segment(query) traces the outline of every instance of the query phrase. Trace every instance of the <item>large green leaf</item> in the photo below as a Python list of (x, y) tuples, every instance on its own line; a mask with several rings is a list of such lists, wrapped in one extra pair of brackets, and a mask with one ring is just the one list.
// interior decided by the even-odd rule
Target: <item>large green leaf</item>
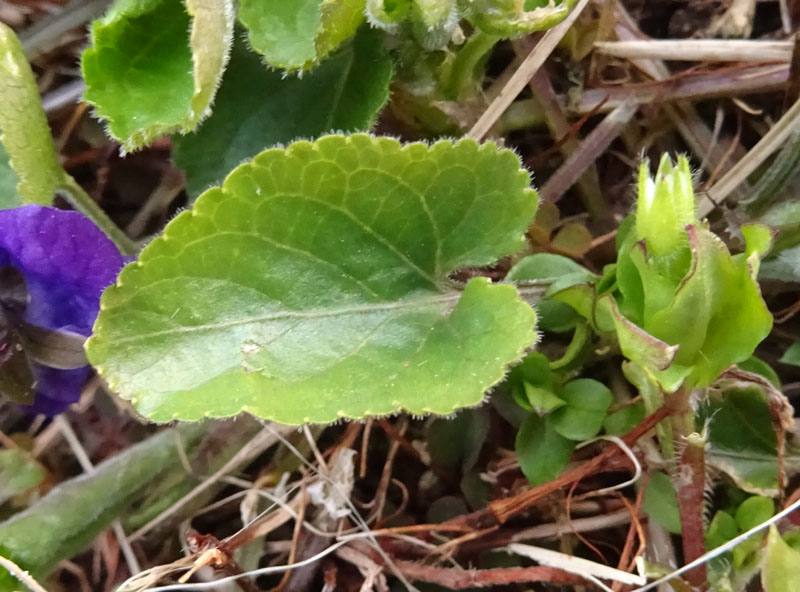
[(196, 132), (176, 139), (174, 157), (179, 166), (186, 172), (189, 191), (194, 197), (211, 185), (221, 183), (227, 173), (245, 160), (251, 158), (267, 147), (301, 138), (314, 138), (332, 131), (356, 131), (368, 129), (388, 98), (392, 66), (379, 32), (364, 28), (352, 42), (301, 78), (284, 76), (279, 72), (265, 68), (259, 57), (248, 49), (243, 42), (235, 44), (230, 63), (214, 105), (214, 112)]
[(194, 209), (178, 216), (103, 295), (100, 316), (87, 346), (90, 360), (119, 394), (130, 399), (141, 413), (157, 421), (233, 415), (243, 410), (284, 423), (322, 422), (407, 409), (414, 413), (450, 413), (456, 408), (476, 404), (535, 339), (535, 314), (511, 285), (492, 285), (485, 278), (472, 279), (463, 291), (448, 279), (449, 272), (466, 266), (485, 265), (522, 247), (525, 228), (534, 214), (537, 199), (514, 153), (469, 140), (401, 145), (397, 140), (358, 135), (327, 136), (315, 142), (298, 142), (285, 149), (270, 149), (235, 170), (220, 188), (212, 188), (199, 198)]
[(82, 68), (87, 87), (85, 99), (96, 106), (97, 113), (108, 121), (108, 130), (128, 151), (140, 148), (159, 136), (178, 131), (185, 134), (195, 128), (200, 121), (210, 113), (210, 106), (226, 65), (229, 49), (232, 43), (234, 12), (232, 0), (209, 2), (197, 0), (118, 0), (104, 17), (94, 22), (91, 31), (92, 46), (83, 53)]
[(261, 54), (269, 65), (289, 70), (308, 69), (354, 33), (363, 19), (365, 0), (296, 0), (289, 2), (282, 0), (239, 0), (239, 19), (248, 29), (248, 39), (253, 48)]
[[(92, 471), (65, 482), (52, 490), (48, 494), (26, 510), (0, 524), (0, 554), (11, 559), (37, 577), (45, 576), (60, 560), (69, 558), (86, 546), (116, 518), (122, 510), (156, 478), (169, 469), (179, 470), (180, 456), (176, 450), (179, 436), (184, 447), (190, 447), (202, 436), (205, 426), (199, 423), (182, 425), (178, 428), (166, 430), (130, 448), (99, 465)], [(0, 592), (19, 590), (19, 583), (6, 572), (0, 568)]]
[[(40, 99), (35, 79), (17, 38), (11, 29), (0, 21), (0, 106), (0, 124), (2, 148), (0, 152), (0, 207), (12, 207), (17, 197), (8, 194), (8, 187), (16, 180), (16, 192), (23, 203), (51, 204), (56, 191), (62, 183), (64, 174), (58, 162), (49, 127)], [(15, 177), (10, 177), (7, 162)]]

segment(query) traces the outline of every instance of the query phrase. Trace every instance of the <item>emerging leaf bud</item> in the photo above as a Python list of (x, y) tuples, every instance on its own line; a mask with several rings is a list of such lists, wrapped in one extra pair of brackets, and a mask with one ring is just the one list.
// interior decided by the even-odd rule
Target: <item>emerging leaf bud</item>
[(674, 167), (669, 155), (663, 154), (655, 178), (650, 177), (647, 160), (640, 165), (636, 219), (636, 229), (637, 239), (646, 241), (648, 252), (656, 256), (662, 256), (672, 254), (687, 242), (685, 227), (696, 222), (694, 196), (688, 160), (680, 155)]

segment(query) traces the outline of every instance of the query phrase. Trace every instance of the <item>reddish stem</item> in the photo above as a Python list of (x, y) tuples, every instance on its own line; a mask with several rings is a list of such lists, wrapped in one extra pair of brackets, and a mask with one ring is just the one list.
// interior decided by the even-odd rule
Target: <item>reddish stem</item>
[[(689, 403), (690, 391), (681, 389), (673, 395), (676, 411), (674, 418), (674, 426), (676, 434), (683, 439), (683, 449), (677, 456), (675, 484), (682, 530), (682, 544), (685, 563), (689, 563), (701, 557), (706, 552), (704, 536), (705, 528), (703, 517), (705, 499), (704, 495), (706, 474), (704, 441), (695, 431), (695, 414)], [(705, 563), (686, 573), (686, 579), (696, 590), (704, 590), (707, 586), (707, 577)]]

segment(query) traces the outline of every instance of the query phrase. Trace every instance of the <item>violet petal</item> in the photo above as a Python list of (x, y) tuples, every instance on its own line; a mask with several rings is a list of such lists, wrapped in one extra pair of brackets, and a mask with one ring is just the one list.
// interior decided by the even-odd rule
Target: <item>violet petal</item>
[[(13, 209), (0, 210), (0, 266), (11, 265), (23, 274), (29, 295), (29, 301), (23, 316), (28, 323), (52, 330), (67, 330), (88, 336), (99, 311), (99, 300), (104, 288), (113, 283), (124, 262), (116, 247), (99, 228), (81, 214), (43, 206), (29, 205)], [(33, 409), (48, 415), (57, 414), (79, 399), (82, 386), (89, 374), (89, 366), (72, 370), (59, 370), (35, 363), (36, 393)]]

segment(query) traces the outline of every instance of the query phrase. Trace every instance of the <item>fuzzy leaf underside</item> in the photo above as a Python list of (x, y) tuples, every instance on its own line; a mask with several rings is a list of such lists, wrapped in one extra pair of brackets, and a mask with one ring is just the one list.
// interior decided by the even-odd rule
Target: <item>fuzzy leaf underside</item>
[[(58, 162), (46, 116), (42, 107), (35, 79), (14, 31), (0, 22), (0, 115), (0, 125), (2, 149), (0, 156), (0, 192), (0, 207), (12, 207), (18, 199), (23, 203), (33, 203), (45, 205), (52, 203), (56, 191), (62, 183), (64, 174)], [(10, 194), (6, 188), (16, 181), (16, 195)]]
[(258, 55), (246, 48), (244, 42), (235, 44), (223, 82), (215, 101), (213, 114), (192, 134), (175, 138), (174, 160), (186, 173), (189, 193), (194, 197), (210, 186), (220, 184), (231, 170), (245, 160), (253, 157), (266, 147), (290, 142), (298, 138), (311, 139), (332, 131), (361, 131), (369, 129), (375, 117), (388, 99), (393, 66), (378, 31), (365, 28), (358, 33), (353, 41), (302, 77), (283, 76), (281, 72), (266, 69)]
[(109, 133), (123, 144), (123, 150), (130, 151), (143, 147), (156, 138), (174, 132), (186, 133), (195, 128), (210, 111), (210, 106), (226, 65), (233, 36), (234, 11), (232, 1), (187, 0), (185, 4), (180, 0), (127, 0), (114, 4), (106, 16), (94, 22), (91, 29), (91, 46), (82, 55), (82, 70), (87, 86), (84, 99), (95, 106), (97, 114), (107, 121)]
[(212, 188), (198, 199), (194, 209), (178, 216), (104, 294), (94, 335), (87, 345), (89, 358), (114, 389), (131, 400), (141, 413), (157, 421), (233, 415), (243, 410), (281, 423), (328, 422), (341, 418), (398, 412), (447, 414), (460, 407), (478, 404), (488, 390), (535, 339), (535, 314), (511, 285), (495, 285), (476, 277), (460, 292), (446, 276), (455, 269), (491, 263), (523, 246), (523, 233), (535, 210), (536, 197), (514, 153), (469, 140), (403, 145), (391, 138), (331, 135), (314, 142), (297, 142), (284, 149), (270, 149), (233, 171), (221, 188)]

